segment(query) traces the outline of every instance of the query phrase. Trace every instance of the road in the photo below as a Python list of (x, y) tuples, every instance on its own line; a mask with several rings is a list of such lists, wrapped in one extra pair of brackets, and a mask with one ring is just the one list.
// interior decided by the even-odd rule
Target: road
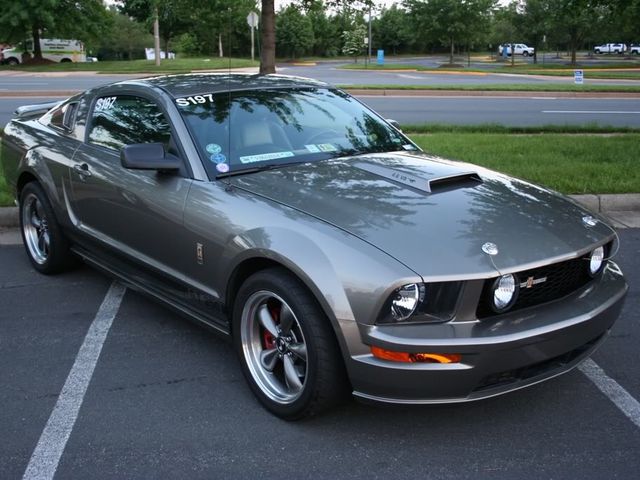
[[(491, 123), (511, 126), (558, 125), (570, 124), (575, 125), (595, 124), (628, 127), (640, 127), (640, 99), (543, 98), (529, 97), (518, 98), (508, 97), (386, 97), (364, 96), (359, 98), (386, 118), (392, 118), (404, 124), (440, 123), (444, 124), (465, 125)], [(0, 127), (9, 121), (17, 107), (21, 105), (60, 100), (60, 98), (52, 97), (35, 98), (31, 97), (13, 98), (0, 98)]]
[[(206, 478), (245, 479), (296, 478), (358, 479), (433, 478), (449, 479), (578, 478), (634, 478), (640, 468), (640, 429), (578, 369), (548, 382), (493, 399), (467, 404), (415, 407), (375, 407), (352, 402), (316, 419), (292, 424), (274, 418), (258, 405), (245, 383), (230, 345), (137, 294), (128, 290), (109, 332), (74, 424), (67, 408), (62, 407), (63, 425), (70, 425), (70, 435), (57, 468), (57, 478)], [(112, 281), (86, 267), (64, 275), (48, 277), (35, 273), (20, 246), (0, 246), (0, 384), (0, 426), (0, 479), (21, 478), (51, 414), (88, 329)], [(640, 362), (640, 230), (621, 231), (623, 247), (617, 260), (627, 275), (631, 289), (624, 311), (608, 340), (594, 356), (595, 362), (636, 400), (640, 399), (640, 379), (636, 367)], [(56, 449), (45, 437), (40, 448)]]

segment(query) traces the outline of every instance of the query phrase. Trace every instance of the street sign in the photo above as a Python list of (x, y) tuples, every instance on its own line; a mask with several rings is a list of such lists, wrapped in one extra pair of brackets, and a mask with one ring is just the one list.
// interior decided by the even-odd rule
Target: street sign
[(377, 64), (380, 65), (384, 65), (384, 50), (380, 49), (378, 49), (377, 52)]
[(574, 70), (574, 82), (576, 85), (580, 85), (584, 84), (584, 75), (583, 70)]
[(248, 14), (247, 19), (247, 21), (248, 25), (252, 28), (257, 28), (259, 23), (259, 17), (257, 13), (253, 11), (252, 11)]

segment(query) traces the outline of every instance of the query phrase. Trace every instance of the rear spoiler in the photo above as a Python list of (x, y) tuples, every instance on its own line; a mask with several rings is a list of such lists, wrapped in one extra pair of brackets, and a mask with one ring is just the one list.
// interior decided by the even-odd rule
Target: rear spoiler
[(22, 118), (35, 116), (39, 116), (43, 115), (61, 103), (60, 101), (54, 101), (56, 102), (51, 102), (40, 104), (22, 106), (18, 107), (15, 111), (15, 118)]

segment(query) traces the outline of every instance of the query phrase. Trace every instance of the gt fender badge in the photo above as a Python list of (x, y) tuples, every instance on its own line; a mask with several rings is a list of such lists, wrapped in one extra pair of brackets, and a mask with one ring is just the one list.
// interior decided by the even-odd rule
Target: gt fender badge
[(197, 262), (200, 266), (204, 263), (204, 259), (203, 244), (199, 243), (196, 243), (196, 256)]
[(497, 255), (499, 252), (498, 246), (495, 243), (489, 242), (482, 244), (482, 251), (487, 254), (493, 256)]

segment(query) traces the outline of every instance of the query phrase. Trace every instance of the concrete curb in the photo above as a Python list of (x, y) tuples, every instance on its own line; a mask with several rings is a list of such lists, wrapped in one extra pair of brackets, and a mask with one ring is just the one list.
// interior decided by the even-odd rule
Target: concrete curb
[(19, 226), (18, 209), (17, 207), (2, 207), (0, 210), (0, 228), (11, 228)]
[[(572, 195), (568, 196), (587, 208), (597, 213), (606, 214), (612, 212), (624, 212), (640, 214), (640, 194), (589, 194), (585, 195)], [(18, 207), (0, 207), (0, 228), (14, 228), (19, 226), (18, 211)]]

